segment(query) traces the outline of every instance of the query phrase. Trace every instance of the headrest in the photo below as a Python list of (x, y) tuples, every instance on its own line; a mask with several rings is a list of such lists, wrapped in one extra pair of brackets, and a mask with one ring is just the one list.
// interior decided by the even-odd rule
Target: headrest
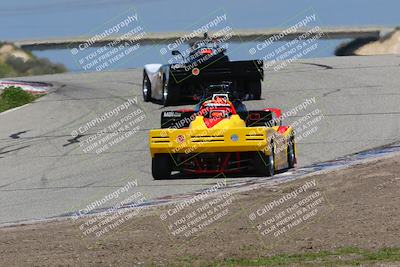
[(213, 94), (212, 100), (220, 103), (227, 103), (229, 100), (228, 94)]

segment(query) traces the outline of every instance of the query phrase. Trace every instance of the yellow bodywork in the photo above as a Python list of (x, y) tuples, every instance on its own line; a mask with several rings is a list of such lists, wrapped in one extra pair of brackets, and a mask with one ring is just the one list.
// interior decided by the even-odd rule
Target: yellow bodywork
[[(155, 154), (162, 153), (171, 153), (169, 154), (182, 153), (188, 154), (195, 153), (230, 152), (240, 152), (261, 151), (267, 155), (270, 155), (271, 148), (270, 144), (271, 140), (280, 137), (284, 139), (289, 138), (292, 133), (291, 127), (285, 133), (281, 134), (277, 132), (279, 126), (269, 127), (246, 127), (246, 123), (237, 115), (233, 115), (228, 119), (224, 119), (209, 129), (205, 124), (202, 116), (197, 116), (191, 123), (189, 128), (181, 129), (172, 129), (174, 128), (150, 130), (150, 151), (153, 158)], [(282, 144), (282, 152), (286, 153), (286, 140)], [(275, 154), (277, 149), (274, 144)]]

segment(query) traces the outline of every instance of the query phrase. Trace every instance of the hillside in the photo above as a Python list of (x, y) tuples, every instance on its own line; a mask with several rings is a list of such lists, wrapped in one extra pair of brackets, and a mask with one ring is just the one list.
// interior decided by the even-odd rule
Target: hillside
[(62, 64), (51, 63), (48, 59), (42, 58), (38, 58), (28, 51), (19, 48), (12, 44), (8, 43), (0, 43), (0, 78), (10, 77), (27, 76), (60, 73), (68, 71)]
[(335, 55), (340, 56), (351, 56), (355, 55), (359, 56), (376, 55), (386, 55), (390, 54), (399, 55), (400, 53), (400, 28), (396, 28), (395, 30), (389, 33), (378, 39), (370, 38), (358, 38), (349, 42), (340, 45), (335, 51)]

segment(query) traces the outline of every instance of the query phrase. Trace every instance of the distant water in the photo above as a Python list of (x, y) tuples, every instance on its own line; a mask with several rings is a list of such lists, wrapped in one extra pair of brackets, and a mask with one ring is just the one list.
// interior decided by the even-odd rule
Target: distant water
[[(315, 23), (321, 27), (338, 26), (382, 26), (393, 27), (399, 25), (399, 19), (400, 1), (396, 0), (378, 1), (352, 0), (335, 1), (331, 0), (300, 0), (296, 1), (288, 0), (273, 1), (257, 0), (244, 1), (230, 0), (206, 0), (200, 1), (178, 0), (65, 0), (2, 0), (0, 12), (0, 40), (12, 40), (37, 39), (83, 35), (89, 36), (102, 32), (112, 26), (127, 14), (137, 14), (139, 19), (137, 24), (143, 26), (146, 32), (179, 31), (192, 31), (203, 25), (218, 15), (226, 14), (227, 19), (224, 23), (235, 29), (285, 28), (293, 24), (307, 14), (315, 14), (317, 19)], [(160, 45), (143, 47), (110, 67), (110, 69), (137, 67), (149, 62), (158, 62), (165, 63), (166, 58), (160, 56)], [(71, 71), (83, 71), (82, 66), (68, 49), (33, 52), (38, 56), (50, 58), (52, 61), (64, 63)], [(309, 53), (303, 57), (321, 57), (333, 55), (334, 48), (343, 40), (318, 41), (319, 48), (313, 53)], [(232, 59), (249, 59), (248, 49), (256, 43), (230, 44), (230, 55)], [(271, 49), (282, 44), (277, 42)], [(86, 50), (89, 54), (94, 47)]]
[[(112, 64), (104, 70), (112, 70), (128, 68), (137, 68), (149, 63), (157, 63), (166, 64), (171, 57), (160, 57), (160, 49), (164, 46), (160, 45), (153, 45), (151, 46), (145, 46), (120, 60), (116, 64)], [(74, 72), (89, 71), (96, 71), (95, 67), (84, 69), (83, 65), (79, 64), (78, 60), (71, 55), (70, 50), (64, 49), (60, 50), (51, 50), (34, 52), (37, 56), (50, 58), (51, 60), (64, 63), (69, 70)], [(228, 54), (231, 60), (261, 59), (266, 56), (267, 52), (252, 56), (248, 53), (249, 47), (253, 47), (257, 44), (253, 42), (248, 42), (239, 44), (235, 43), (229, 44), (228, 49)], [(344, 40), (321, 40), (317, 42), (318, 48), (303, 56), (302, 59), (309, 58), (334, 56), (333, 52), (336, 46), (340, 44)], [(268, 51), (272, 51), (277, 48), (283, 46), (284, 42), (278, 42), (271, 46)], [(99, 48), (91, 48), (89, 54)]]

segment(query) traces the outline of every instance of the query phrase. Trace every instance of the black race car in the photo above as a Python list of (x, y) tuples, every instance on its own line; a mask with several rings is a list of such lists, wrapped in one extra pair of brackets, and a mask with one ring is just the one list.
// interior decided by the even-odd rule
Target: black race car
[(222, 40), (209, 38), (205, 33), (204, 40), (198, 41), (192, 44), (186, 57), (176, 50), (172, 51), (172, 55), (180, 62), (172, 64), (148, 64), (144, 66), (142, 90), (144, 101), (158, 100), (165, 106), (176, 104), (182, 99), (187, 98), (194, 100), (199, 100), (204, 93), (204, 90), (212, 84), (216, 84), (227, 81), (232, 83), (233, 89), (242, 99), (260, 99), (261, 95), (261, 82), (264, 77), (262, 60), (234, 61), (230, 61), (226, 53), (226, 49), (222, 44)]

